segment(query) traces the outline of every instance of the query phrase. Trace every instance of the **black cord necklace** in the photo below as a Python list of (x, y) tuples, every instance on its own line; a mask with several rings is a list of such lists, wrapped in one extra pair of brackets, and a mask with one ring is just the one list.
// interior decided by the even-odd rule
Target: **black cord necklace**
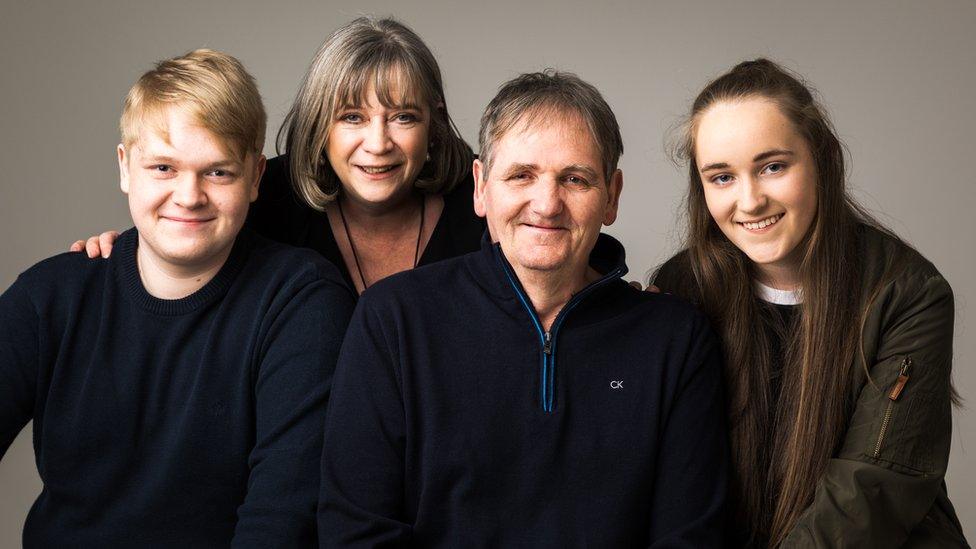
[[(368, 287), (361, 266), (360, 260), (341, 205), (341, 198), (336, 201), (345, 233), (352, 252), (361, 283), (364, 290)], [(420, 244), (422, 239), (425, 217), (426, 197), (421, 196), (420, 220), (413, 263), (414, 268), (418, 265), (419, 259)]]

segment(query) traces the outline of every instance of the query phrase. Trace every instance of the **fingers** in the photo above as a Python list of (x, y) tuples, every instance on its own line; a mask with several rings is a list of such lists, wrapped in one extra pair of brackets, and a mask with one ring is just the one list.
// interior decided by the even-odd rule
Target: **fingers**
[(638, 281), (631, 281), (627, 283), (632, 287), (639, 291), (643, 289), (642, 284)]
[(87, 254), (89, 258), (95, 258), (101, 256), (101, 251), (97, 235), (92, 237), (88, 238), (85, 244), (85, 249)]
[(120, 234), (115, 231), (107, 231), (102, 233), (98, 237), (99, 247), (100, 247), (102, 258), (108, 258), (111, 254), (114, 242)]
[(646, 291), (654, 293), (661, 293), (661, 290), (655, 285), (651, 284), (644, 290)]
[(85, 248), (85, 240), (78, 240), (71, 244), (69, 248), (69, 252), (82, 252)]

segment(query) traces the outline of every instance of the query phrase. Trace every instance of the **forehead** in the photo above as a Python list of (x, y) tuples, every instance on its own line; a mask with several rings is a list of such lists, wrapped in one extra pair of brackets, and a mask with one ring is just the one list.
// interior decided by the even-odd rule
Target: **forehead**
[(745, 98), (735, 100), (721, 101), (713, 105), (700, 115), (695, 131), (695, 154), (699, 163), (728, 162), (748, 157), (749, 160), (757, 153), (776, 148), (794, 150), (805, 145), (805, 141), (775, 102), (765, 98)]
[(400, 62), (378, 66), (352, 69), (337, 85), (336, 107), (352, 106), (361, 107), (368, 105), (376, 107), (376, 100), (381, 105), (388, 108), (409, 105), (421, 107), (429, 103), (423, 79)]
[(503, 168), (506, 163), (530, 164), (558, 168), (574, 164), (585, 165), (600, 173), (602, 160), (600, 148), (588, 126), (581, 117), (570, 114), (556, 114), (540, 111), (524, 116), (498, 137), (496, 142), (493, 163)]
[(132, 145), (133, 153), (143, 156), (164, 156), (185, 161), (189, 163), (205, 163), (222, 162), (240, 157), (235, 151), (235, 146), (227, 139), (218, 135), (201, 124), (191, 110), (178, 105), (166, 106), (141, 116), (137, 127)]

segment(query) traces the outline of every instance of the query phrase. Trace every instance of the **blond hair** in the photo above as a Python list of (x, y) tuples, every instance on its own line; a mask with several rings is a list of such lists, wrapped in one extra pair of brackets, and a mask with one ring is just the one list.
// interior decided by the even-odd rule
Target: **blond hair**
[(198, 49), (177, 57), (158, 62), (154, 68), (141, 76), (126, 96), (120, 122), (122, 145), (128, 148), (137, 141), (140, 133), (148, 126), (166, 135), (160, 119), (165, 108), (175, 106), (184, 109), (201, 126), (224, 140), (233, 152), (243, 158), (249, 153), (259, 154), (263, 151), (266, 123), (266, 114), (254, 79), (237, 59), (221, 52), (207, 49)]
[(428, 148), (430, 160), (418, 175), (415, 186), (425, 192), (442, 193), (449, 191), (470, 169), (474, 154), (461, 137), (446, 108), (440, 70), (430, 50), (412, 30), (395, 20), (361, 17), (335, 31), (323, 44), (313, 59), (295, 100), (278, 134), (278, 147), (288, 153), (289, 171), (294, 189), (311, 208), (322, 210), (340, 194), (341, 183), (326, 158), (327, 140), (338, 110), (348, 105), (367, 104), (367, 93), (372, 89), (383, 106), (390, 108), (405, 104), (426, 105), (430, 112), (430, 141)]

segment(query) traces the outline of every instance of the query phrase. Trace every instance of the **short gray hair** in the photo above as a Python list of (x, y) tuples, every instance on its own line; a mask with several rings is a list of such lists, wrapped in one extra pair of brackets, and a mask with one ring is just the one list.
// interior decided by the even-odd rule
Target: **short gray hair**
[(313, 59), (295, 100), (278, 134), (277, 145), (287, 152), (292, 186), (311, 208), (321, 210), (339, 195), (342, 185), (325, 156), (327, 141), (337, 110), (345, 106), (365, 103), (368, 90), (372, 87), (381, 103), (388, 108), (398, 101), (428, 106), (430, 111), (430, 160), (418, 176), (414, 186), (426, 192), (446, 193), (470, 171), (473, 154), (451, 119), (446, 106), (440, 69), (432, 53), (416, 33), (400, 22), (387, 18), (360, 17), (335, 31), (323, 44)]
[(572, 73), (547, 69), (543, 72), (525, 73), (503, 84), (486, 109), (481, 119), (479, 136), (480, 158), (485, 168), (485, 175), (490, 171), (495, 147), (501, 137), (520, 123), (529, 125), (549, 119), (554, 116), (577, 116), (585, 122), (601, 153), (605, 178), (608, 184), (616, 170), (619, 158), (623, 153), (623, 142), (615, 115), (598, 90)]

